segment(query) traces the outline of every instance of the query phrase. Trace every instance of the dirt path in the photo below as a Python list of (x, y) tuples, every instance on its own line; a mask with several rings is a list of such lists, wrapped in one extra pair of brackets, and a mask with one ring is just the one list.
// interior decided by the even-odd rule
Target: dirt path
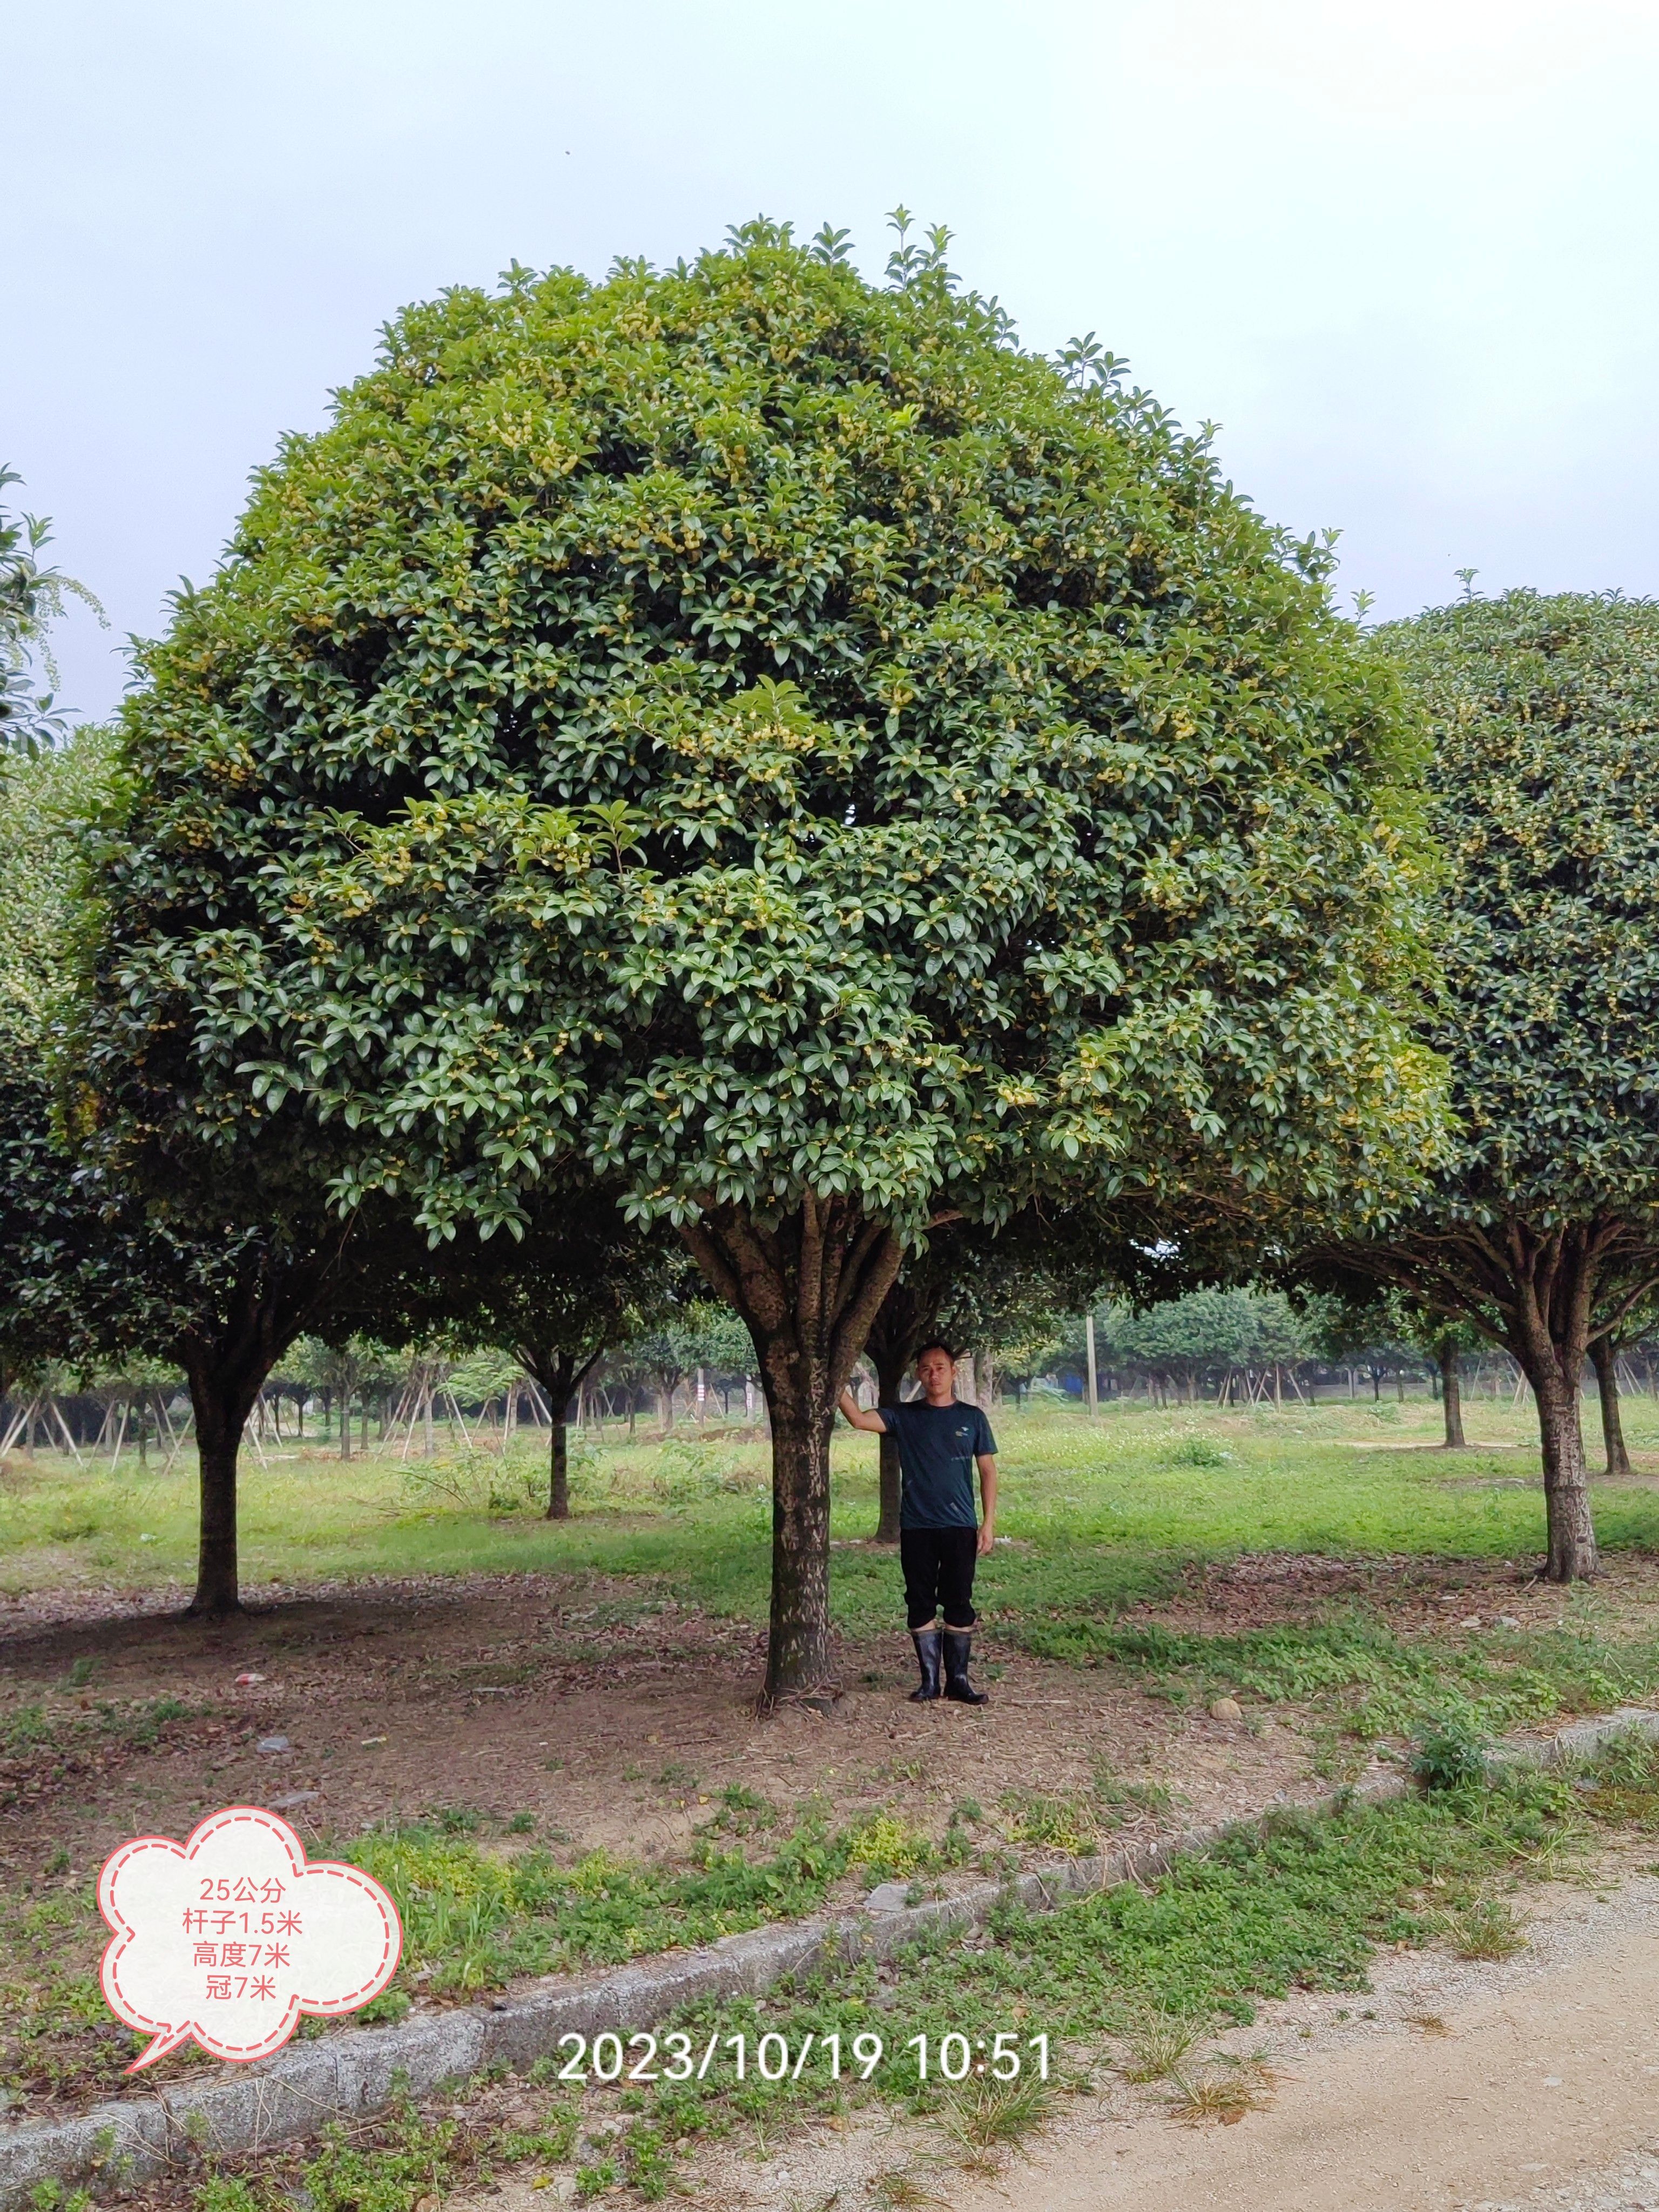
[[(1231, 2127), (1198, 2130), (1124, 2112), (1069, 2131), (1030, 2168), (997, 2188), (951, 2186), (957, 2212), (988, 2212), (1014, 2201), (1057, 2212), (1133, 2205), (1138, 2212), (1188, 2212), (1202, 2206), (1270, 2212), (1369, 2212), (1380, 2206), (1480, 2212), (1547, 2205), (1597, 2212), (1659, 2203), (1659, 1880), (1633, 1873), (1601, 1897), (1562, 1893), (1541, 1909), (1528, 1951), (1507, 1966), (1472, 1968), (1427, 1955), (1394, 1956), (1379, 1966), (1374, 1996), (1289, 2004), (1249, 2047), (1266, 2048), (1287, 2073), (1272, 2107)], [(1443, 2023), (1443, 2033), (1413, 2023), (1410, 2014)]]
[[(1528, 1948), (1504, 1964), (1465, 1964), (1437, 1951), (1382, 1954), (1364, 1995), (1299, 1996), (1265, 2008), (1255, 2026), (1219, 2039), (1213, 2049), (1261, 2057), (1279, 2076), (1271, 2104), (1234, 2125), (1189, 2128), (1170, 2118), (1160, 2089), (1133, 2090), (1103, 2070), (1098, 2095), (1066, 2101), (1059, 2124), (994, 2181), (963, 2171), (938, 2136), (891, 2113), (867, 2113), (843, 2133), (809, 2128), (760, 2159), (754, 2146), (732, 2146), (696, 2162), (690, 2201), (734, 2212), (806, 2212), (898, 2203), (946, 2204), (956, 2212), (1659, 2212), (1659, 1885), (1638, 1853), (1605, 1867), (1600, 1889), (1559, 1885), (1531, 1901)], [(491, 2198), (488, 2212), (544, 2212), (548, 2202), (516, 2175)], [(455, 2197), (447, 2212), (486, 2212), (483, 2200)], [(897, 2174), (920, 2194), (893, 2195), (881, 2183)], [(562, 2174), (552, 2189), (555, 2203), (574, 2196), (574, 2183)]]

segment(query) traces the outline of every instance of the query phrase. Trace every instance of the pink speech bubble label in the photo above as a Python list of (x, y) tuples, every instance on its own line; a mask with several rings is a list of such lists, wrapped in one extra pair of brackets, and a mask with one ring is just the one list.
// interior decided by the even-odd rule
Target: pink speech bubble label
[(137, 2072), (192, 2037), (215, 2057), (244, 2063), (267, 2056), (291, 2037), (302, 2014), (340, 2015), (359, 2009), (389, 1985), (401, 1956), (402, 1930), (396, 1908), (384, 1887), (355, 1867), (331, 1861), (307, 1864), (301, 1839), (286, 1822), (262, 1808), (238, 1807), (221, 1811), (198, 1825), (184, 1844), (158, 1837), (135, 1838), (112, 1854), (100, 1872), (97, 1903), (114, 1936), (101, 1960), (100, 1982), (106, 2002), (120, 2020), (155, 2039), (125, 2071)]

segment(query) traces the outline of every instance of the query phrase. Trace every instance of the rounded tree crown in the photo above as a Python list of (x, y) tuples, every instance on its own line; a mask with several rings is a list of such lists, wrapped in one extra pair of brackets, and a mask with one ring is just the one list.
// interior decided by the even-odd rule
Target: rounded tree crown
[(1021, 350), (996, 305), (958, 291), (939, 254), (902, 242), (884, 286), (865, 282), (830, 235), (810, 248), (757, 223), (689, 266), (619, 264), (605, 283), (526, 271), (406, 311), (322, 434), (289, 441), (257, 485), (220, 575), (184, 601), (129, 710), (130, 843), (110, 860), (112, 988), (102, 1017), (110, 1089), (132, 1121), (161, 1131), (179, 1101), (217, 1142), (289, 1120), (348, 1199), (376, 1184), (412, 1193), (430, 1229), (518, 1223), (537, 1181), (574, 1160), (619, 1181), (636, 1212), (680, 1219), (713, 1201), (771, 1210), (836, 1191), (911, 1229), (939, 1199), (991, 1217), (1050, 1184), (1167, 1191), (1272, 1183), (1376, 1198), (1432, 1121), (1425, 1063), (1388, 1010), (1408, 966), (1413, 735), (1390, 673), (1328, 604), (1328, 550), (1270, 529), (1190, 436), (1088, 341), (1056, 363)]
[(1424, 1034), (1449, 1064), (1462, 1143), (1444, 1184), (1459, 1208), (1486, 1214), (1518, 1213), (1538, 1224), (1659, 1213), (1659, 605), (1612, 594), (1544, 596), (1522, 590), (1491, 600), (1474, 598), (1377, 633), (1430, 716), (1431, 817), (1446, 859), (1434, 920), (1445, 983)]

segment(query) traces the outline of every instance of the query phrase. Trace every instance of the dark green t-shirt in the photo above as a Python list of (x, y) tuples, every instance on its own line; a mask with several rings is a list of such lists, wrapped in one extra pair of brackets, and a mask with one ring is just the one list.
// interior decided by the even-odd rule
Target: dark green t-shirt
[(921, 1400), (878, 1409), (886, 1429), (896, 1437), (902, 1471), (901, 1528), (976, 1528), (974, 1493), (975, 1461), (979, 1455), (994, 1455), (996, 1444), (985, 1413), (976, 1406), (954, 1400), (947, 1406), (935, 1407)]

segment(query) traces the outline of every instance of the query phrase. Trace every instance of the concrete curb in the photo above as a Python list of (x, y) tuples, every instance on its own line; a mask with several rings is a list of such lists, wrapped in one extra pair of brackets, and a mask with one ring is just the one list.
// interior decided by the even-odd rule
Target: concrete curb
[[(583, 1977), (556, 1977), (515, 1998), (381, 2027), (338, 2032), (168, 2093), (106, 2104), (71, 2119), (0, 2129), (0, 2212), (21, 2212), (42, 2181), (88, 2187), (151, 2179), (209, 2157), (258, 2153), (384, 2108), (401, 2089), (415, 2096), (493, 2069), (520, 2069), (558, 2049), (561, 2036), (649, 2028), (690, 2002), (761, 1992), (817, 1965), (886, 1957), (925, 1932), (986, 1923), (1000, 1906), (1049, 1911), (1065, 1899), (1127, 1880), (1147, 1881), (1259, 1815), (975, 1886), (947, 1897), (906, 1906), (900, 1884), (883, 1884), (858, 1913), (760, 1928), (698, 1948)], [(1659, 1738), (1659, 1711), (1632, 1708), (1570, 1727), (1540, 1743), (1515, 1742), (1501, 1747), (1499, 1762), (1549, 1764), (1582, 1756), (1629, 1728)], [(1405, 1794), (1404, 1777), (1387, 1777), (1300, 1805), (1299, 1810), (1327, 1814), (1351, 1802), (1379, 1803)]]

